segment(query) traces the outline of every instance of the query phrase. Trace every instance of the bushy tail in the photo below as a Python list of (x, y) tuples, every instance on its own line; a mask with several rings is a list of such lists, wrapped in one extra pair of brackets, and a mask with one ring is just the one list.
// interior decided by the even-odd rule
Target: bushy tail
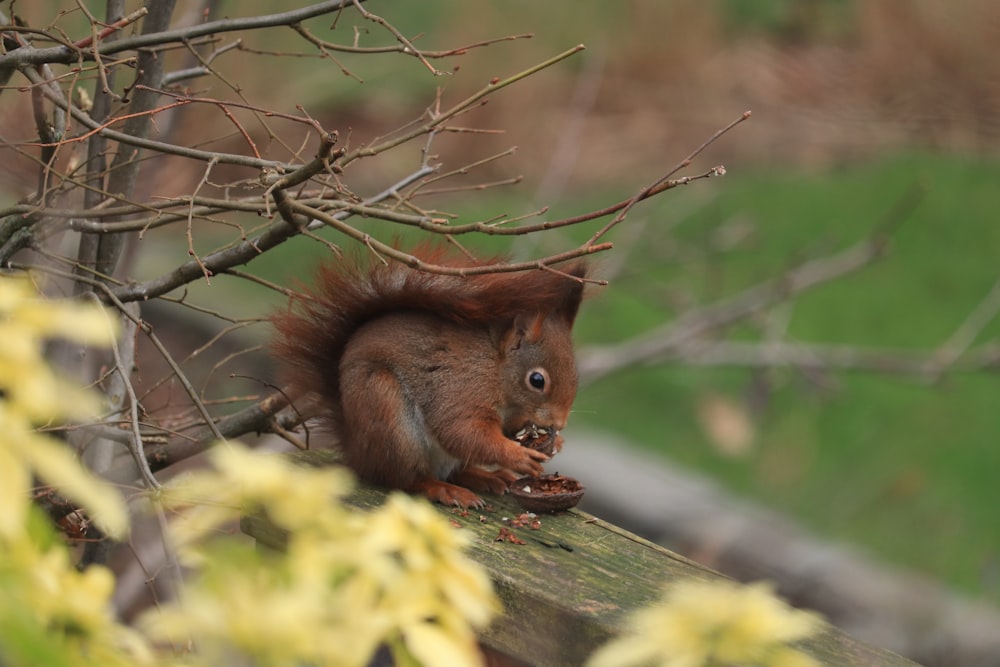
[[(288, 310), (272, 316), (276, 334), (272, 348), (283, 368), (282, 380), (288, 384), (295, 395), (316, 394), (328, 409), (340, 404), (339, 365), (344, 349), (352, 334), (365, 323), (386, 313), (408, 311), (428, 312), (465, 326), (476, 327), (507, 321), (523, 313), (554, 313), (566, 319), (567, 327), (571, 327), (581, 299), (586, 266), (582, 260), (558, 269), (576, 279), (548, 270), (467, 275), (446, 275), (420, 272), (398, 264), (357, 260), (325, 264), (317, 272), (313, 286), (290, 302)], [(475, 267), (483, 263), (450, 253), (447, 248), (423, 246), (414, 251), (414, 255), (429, 263), (455, 267)]]

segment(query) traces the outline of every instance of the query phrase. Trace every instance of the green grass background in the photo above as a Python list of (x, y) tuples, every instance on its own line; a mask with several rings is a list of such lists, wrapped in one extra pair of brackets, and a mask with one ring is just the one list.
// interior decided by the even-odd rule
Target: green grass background
[[(946, 376), (935, 384), (920, 378), (834, 371), (822, 388), (791, 369), (769, 372), (770, 401), (754, 418), (758, 430), (753, 449), (739, 457), (728, 456), (712, 446), (697, 422), (698, 398), (712, 392), (743, 401), (754, 379), (747, 370), (691, 368), (669, 365), (624, 371), (585, 387), (578, 398), (574, 419), (627, 436), (644, 448), (717, 478), (731, 488), (796, 517), (821, 534), (862, 545), (893, 562), (932, 573), (974, 595), (1000, 602), (1000, 523), (996, 514), (1000, 496), (1000, 379), (995, 370)], [(753, 223), (757, 232), (751, 247), (720, 256), (708, 254), (673, 263), (647, 256), (587, 306), (580, 322), (581, 340), (615, 340), (662, 319), (663, 307), (655, 296), (665, 285), (710, 299), (763, 279), (799, 260), (851, 244), (871, 231), (900, 195), (916, 183), (923, 188), (922, 200), (893, 236), (890, 254), (871, 267), (801, 296), (790, 306), (789, 341), (933, 349), (947, 339), (999, 278), (1000, 227), (998, 223), (1000, 163), (923, 154), (906, 154), (848, 170), (813, 173), (735, 173), (709, 185), (712, 199), (679, 224), (677, 245), (710, 236), (714, 227), (738, 215)], [(666, 217), (677, 202), (668, 195), (643, 212), (651, 218)], [(976, 342), (997, 341), (1000, 322), (993, 321)], [(655, 255), (656, 240), (642, 247)]]

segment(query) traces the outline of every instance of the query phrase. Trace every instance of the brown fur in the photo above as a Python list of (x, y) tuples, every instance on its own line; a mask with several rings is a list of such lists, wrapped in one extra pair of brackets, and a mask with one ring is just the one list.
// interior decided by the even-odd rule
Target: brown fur
[[(293, 396), (301, 398), (336, 435), (346, 463), (366, 481), (424, 493), (436, 501), (467, 506), (482, 503), (463, 483), (485, 491), (501, 491), (520, 474), (540, 474), (545, 456), (509, 438), (526, 424), (562, 429), (575, 395), (577, 380), (570, 333), (582, 296), (582, 282), (550, 271), (454, 276), (418, 272), (396, 264), (341, 262), (320, 268), (312, 292), (272, 319), (277, 332), (273, 347)], [(448, 256), (444, 250), (423, 248), (416, 253), (427, 262), (452, 266), (474, 266), (468, 259)], [(580, 278), (586, 274), (585, 264), (578, 262), (559, 270)], [(547, 380), (541, 391), (528, 380), (533, 371)]]

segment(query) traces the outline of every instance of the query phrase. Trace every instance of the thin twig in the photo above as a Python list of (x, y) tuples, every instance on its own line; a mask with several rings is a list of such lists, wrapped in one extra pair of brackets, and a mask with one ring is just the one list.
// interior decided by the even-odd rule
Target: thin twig
[[(594, 243), (625, 219), (628, 213), (637, 203), (650, 196), (666, 189), (666, 186), (674, 187), (678, 184), (685, 184), (690, 181), (682, 179), (679, 183), (672, 181), (672, 177), (680, 170), (689, 166), (694, 158), (727, 132), (751, 117), (751, 111), (747, 110), (738, 118), (716, 132), (669, 171), (635, 195), (619, 212), (611, 221), (591, 237), (590, 242)], [(723, 175), (727, 172), (724, 167), (718, 166), (709, 170), (705, 175)]]
[(429, 61), (412, 43), (412, 42), (390, 23), (383, 18), (368, 11), (362, 7), (360, 0), (352, 0), (355, 7), (360, 14), (367, 20), (377, 23), (390, 32), (403, 47), (403, 52), (414, 55), (430, 72), (436, 76), (443, 76), (446, 72), (436, 69)]
[(151, 326), (143, 320), (134, 317), (125, 306), (125, 300), (120, 299), (113, 288), (102, 281), (58, 270), (51, 267), (11, 262), (10, 268), (23, 271), (37, 271), (43, 273), (47, 273), (72, 280), (84, 282), (102, 293), (122, 314), (130, 319), (143, 331), (174, 373), (198, 412), (202, 417), (206, 426), (218, 440), (224, 440), (222, 433), (216, 425), (212, 417), (189, 381), (172, 356), (153, 331)]
[(184, 69), (178, 70), (165, 74), (163, 81), (163, 86), (170, 86), (189, 79), (196, 78), (207, 75), (212, 71), (209, 65), (219, 56), (233, 49), (240, 49), (242, 46), (242, 40), (236, 40), (218, 48), (201, 60), (202, 64)]
[[(119, 351), (117, 342), (113, 342), (110, 347), (115, 361), (115, 370), (119, 375), (129, 400), (129, 419), (131, 426), (131, 437), (127, 440), (128, 447), (139, 471), (140, 476), (147, 488), (154, 490), (158, 490), (162, 487), (151, 471), (144, 451), (143, 438), (140, 430), (139, 421), (140, 404), (130, 378), (130, 373), (123, 361)], [(113, 326), (109, 315), (105, 312), (110, 330)], [(96, 301), (97, 297), (95, 293), (91, 292), (86, 295)], [(122, 312), (130, 317), (132, 316), (125, 312), (123, 303)]]
[[(229, 164), (260, 169), (270, 169), (282, 172), (294, 170), (295, 166), (279, 162), (241, 155), (206, 151), (140, 137), (110, 129), (108, 125), (133, 116), (152, 115), (190, 103), (183, 99), (161, 107), (113, 118), (105, 123), (97, 122), (80, 110), (70, 105), (62, 98), (51, 93), (44, 87), (42, 92), (59, 107), (68, 111), (76, 121), (91, 131), (86, 137), (96, 133), (103, 137), (123, 144), (164, 154), (173, 155), (206, 162), (214, 158), (221, 164)], [(33, 84), (41, 84), (45, 81), (30, 69), (21, 70)], [(64, 142), (82, 140), (78, 137), (62, 139)]]
[(864, 346), (799, 343), (780, 341), (751, 342), (698, 340), (667, 351), (657, 360), (679, 362), (687, 365), (769, 369), (788, 367), (807, 369), (840, 370), (913, 376), (924, 380), (931, 368), (937, 373), (950, 372), (974, 373), (1000, 369), (1000, 346), (984, 346), (955, 358), (946, 369), (939, 368), (941, 362), (936, 355), (908, 349), (878, 348)]
[[(193, 229), (193, 203), (189, 208), (187, 219), (186, 234), (188, 249), (188, 253), (200, 266), (205, 279), (206, 284), (211, 284), (211, 274), (201, 261), (194, 246)], [(212, 170), (217, 164), (214, 160), (210, 160), (206, 166), (202, 177), (196, 185), (192, 197), (196, 197), (198, 193), (201, 189), (208, 181), (209, 176)]]
[[(307, 41), (324, 51), (335, 51), (356, 54), (372, 54), (403, 53), (416, 57), (420, 56), (430, 59), (436, 59), (464, 55), (471, 50), (488, 46), (502, 42), (533, 38), (533, 33), (517, 34), (488, 39), (454, 48), (441, 50), (421, 50), (416, 52), (402, 43), (391, 46), (363, 47), (356, 44), (346, 45), (330, 42), (319, 38), (300, 23), (289, 25)], [(293, 54), (282, 52), (245, 48), (247, 52), (265, 55), (282, 56), (305, 56), (314, 54)]]
[(983, 299), (946, 341), (939, 348), (936, 356), (935, 369), (935, 374), (939, 375), (952, 366), (967, 351), (978, 336), (1000, 313), (1000, 281), (997, 281)]
[(477, 105), (486, 97), (496, 91), (518, 82), (560, 62), (583, 50), (584, 45), (578, 45), (531, 67), (504, 79), (494, 79), (486, 86), (425, 123), (393, 139), (388, 140), (373, 146), (369, 146), (351, 151), (342, 159), (341, 164), (345, 166), (357, 159), (379, 154), (443, 126), (446, 121)]
[[(457, 267), (430, 263), (373, 238), (369, 235), (343, 222), (336, 217), (306, 206), (289, 199), (288, 204), (292, 210), (301, 215), (314, 218), (366, 246), (374, 253), (383, 257), (388, 257), (417, 270), (433, 273), (461, 276), (543, 269), (558, 263), (612, 249), (612, 243), (588, 245), (532, 261), (492, 264), (468, 267)], [(599, 281), (595, 284), (605, 284), (605, 281)]]
[[(178, 43), (206, 36), (236, 31), (247, 31), (270, 27), (285, 26), (334, 12), (352, 4), (354, 0), (329, 0), (306, 7), (275, 14), (226, 19), (196, 24), (180, 28), (130, 36), (110, 43), (104, 42), (98, 44), (98, 51), (103, 56), (146, 48)], [(41, 49), (16, 49), (0, 55), (0, 70), (5, 68), (47, 63), (70, 64), (76, 62), (81, 52), (87, 60), (92, 59), (93, 54), (67, 44), (63, 46)], [(59, 39), (49, 36), (55, 42)]]
[[(133, 23), (146, 16), (149, 11), (147, 7), (141, 7), (119, 20), (107, 26), (102, 30), (95, 34), (79, 40), (73, 43), (73, 46), (81, 50), (90, 47), (95, 41), (99, 42), (113, 33)], [(79, 7), (84, 7), (83, 3), (79, 3)]]
[(746, 289), (733, 296), (688, 312), (677, 319), (638, 338), (613, 345), (594, 347), (580, 351), (580, 380), (590, 382), (622, 368), (652, 362), (662, 358), (687, 345), (693, 344), (703, 336), (800, 293), (863, 268), (882, 255), (885, 245), (885, 238), (869, 238), (838, 253), (809, 261), (775, 278)]

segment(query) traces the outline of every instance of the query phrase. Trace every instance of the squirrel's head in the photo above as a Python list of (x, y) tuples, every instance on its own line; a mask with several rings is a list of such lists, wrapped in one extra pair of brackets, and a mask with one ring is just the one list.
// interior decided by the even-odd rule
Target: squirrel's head
[(566, 278), (561, 284), (563, 291), (553, 302), (553, 308), (546, 312), (526, 313), (518, 314), (508, 323), (499, 339), (499, 351), (501, 358), (502, 403), (500, 410), (505, 434), (511, 437), (526, 426), (540, 427), (558, 431), (564, 429), (577, 389), (578, 379), (571, 333), (573, 324), (582, 298), (583, 282)]

